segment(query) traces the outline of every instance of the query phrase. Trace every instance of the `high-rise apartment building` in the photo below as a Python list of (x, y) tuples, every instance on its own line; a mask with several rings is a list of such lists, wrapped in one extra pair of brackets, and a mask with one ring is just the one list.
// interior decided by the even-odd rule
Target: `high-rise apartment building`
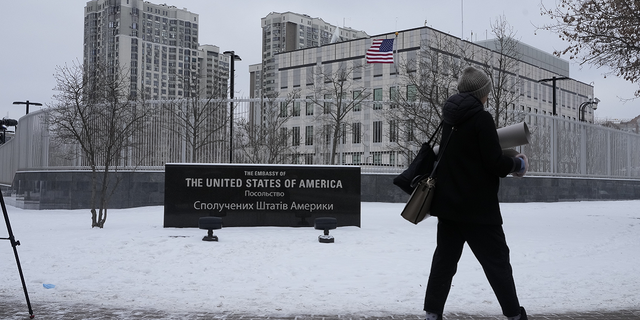
[[(212, 45), (199, 45), (200, 27), (198, 14), (166, 4), (155, 4), (141, 0), (93, 0), (86, 3), (84, 15), (84, 66), (86, 75), (95, 67), (106, 68), (107, 73), (119, 74), (121, 70), (126, 73), (129, 84), (129, 95), (131, 99), (145, 99), (157, 113), (147, 119), (142, 130), (131, 138), (140, 142), (140, 149), (131, 152), (127, 165), (133, 163), (153, 166), (171, 162), (220, 162), (229, 158), (229, 148), (225, 139), (228, 135), (226, 127), (228, 105), (215, 98), (226, 98), (228, 92), (227, 85), (229, 77), (229, 56), (222, 54), (219, 47)], [(197, 121), (191, 114), (198, 113)]]
[(279, 13), (271, 12), (265, 17), (261, 19), (262, 33), (262, 60), (261, 67), (249, 66), (254, 70), (260, 68), (261, 75), (260, 82), (253, 85), (257, 89), (251, 91), (252, 97), (258, 97), (263, 94), (271, 95), (277, 92), (276, 84), (275, 55), (281, 52), (286, 52), (313, 47), (317, 47), (331, 43), (369, 37), (366, 32), (357, 30), (347, 27), (339, 27), (326, 22), (320, 18), (313, 18), (307, 15), (290, 12)]
[[(353, 29), (349, 27), (339, 27), (326, 22), (320, 18), (313, 18), (308, 15), (289, 12), (280, 13), (272, 12), (265, 17), (261, 19), (262, 33), (262, 59), (261, 63), (249, 65), (250, 79), (250, 98), (273, 97), (279, 93), (277, 86), (275, 56), (279, 53), (314, 47), (319, 47), (327, 44), (369, 37), (366, 32)], [(252, 103), (251, 107), (250, 118), (252, 122), (257, 124), (262, 121), (263, 110), (257, 108), (259, 104)]]
[(200, 46), (198, 41), (199, 29), (199, 15), (177, 7), (164, 4), (155, 4), (141, 0), (93, 0), (86, 3), (84, 17), (84, 64), (86, 69), (101, 63), (111, 72), (116, 72), (120, 68), (129, 68), (130, 80), (130, 94), (132, 98), (144, 95), (145, 99), (157, 100), (183, 98), (195, 95), (200, 96), (226, 96), (226, 85), (228, 80), (229, 58), (221, 54), (216, 46)]
[(200, 87), (202, 91), (200, 95), (204, 94), (207, 97), (227, 97), (227, 85), (229, 77), (229, 56), (220, 53), (219, 47), (212, 45), (203, 45), (199, 47), (199, 54), (198, 63), (200, 67)]

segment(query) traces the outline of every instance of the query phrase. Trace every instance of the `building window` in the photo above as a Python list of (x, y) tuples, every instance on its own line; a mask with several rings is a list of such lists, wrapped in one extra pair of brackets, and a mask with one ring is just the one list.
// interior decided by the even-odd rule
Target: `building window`
[(300, 144), (300, 127), (292, 127), (292, 133), (291, 131), (292, 139), (292, 146), (299, 146)]
[(362, 110), (361, 108), (362, 92), (361, 90), (354, 90), (353, 93), (353, 98), (354, 102), (353, 109), (354, 112), (358, 112)]
[(360, 164), (361, 162), (361, 154), (353, 154), (352, 157), (352, 163), (355, 164)]
[(407, 96), (406, 97), (407, 101), (412, 102), (416, 101), (417, 97), (417, 87), (414, 85), (408, 85), (407, 88), (407, 93), (406, 91)]
[(374, 102), (373, 107), (374, 110), (378, 110), (382, 109), (382, 105), (383, 93), (382, 88), (378, 88), (373, 90), (373, 98)]
[(396, 120), (390, 120), (389, 123), (389, 138), (390, 142), (397, 142), (398, 129)]
[(353, 144), (357, 144), (361, 143), (361, 123), (353, 123), (352, 126), (352, 142)]
[(306, 115), (308, 116), (312, 116), (314, 113), (314, 103), (311, 101), (310, 100), (314, 98), (311, 96), (307, 96), (306, 98), (307, 100), (305, 108), (306, 108)]
[(281, 133), (281, 138), (280, 136), (281, 141), (281, 145), (283, 146), (287, 146), (288, 139), (287, 138), (287, 128), (282, 128), (280, 129)]
[(301, 108), (300, 103), (299, 101), (295, 101), (293, 107), (293, 111), (292, 116), (300, 116), (300, 112)]
[(381, 143), (382, 141), (382, 121), (374, 121), (373, 124), (373, 143)]
[(396, 86), (391, 86), (389, 92), (390, 108), (393, 109), (397, 108), (399, 102), (398, 87)]
[(376, 165), (381, 165), (382, 163), (382, 153), (380, 152), (375, 152), (371, 155), (373, 155), (373, 164)]
[(287, 104), (284, 102), (280, 102), (280, 110), (279, 117), (287, 117)]
[(304, 155), (305, 163), (306, 164), (308, 165), (313, 164), (313, 154), (306, 154)]
[(293, 164), (297, 164), (301, 163), (300, 160), (301, 160), (301, 156), (298, 154), (293, 154), (291, 157), (291, 163)]
[(305, 145), (309, 145), (307, 146), (313, 145), (313, 132), (314, 127), (312, 126), (306, 126), (305, 131)]
[(375, 63), (374, 65), (373, 63), (373, 77), (381, 77), (383, 74), (383, 64), (379, 63)]
[(331, 112), (331, 94), (325, 94), (324, 97), (323, 110), (324, 108), (323, 113), (326, 114), (330, 114)]
[(331, 129), (331, 125), (329, 125), (327, 124), (323, 126), (323, 130), (325, 138), (325, 143), (328, 145), (330, 145), (332, 134)]
[(410, 142), (413, 141), (414, 141), (415, 137), (414, 136), (414, 125), (413, 121), (409, 120), (406, 124), (406, 141)]

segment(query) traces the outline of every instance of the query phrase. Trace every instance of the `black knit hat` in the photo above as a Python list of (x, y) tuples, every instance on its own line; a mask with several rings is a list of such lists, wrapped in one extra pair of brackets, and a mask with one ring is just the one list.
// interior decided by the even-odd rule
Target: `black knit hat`
[(487, 96), (492, 89), (491, 82), (489, 78), (484, 71), (475, 68), (470, 66), (463, 70), (458, 82), (458, 91), (461, 93), (469, 93), (479, 99), (481, 99)]

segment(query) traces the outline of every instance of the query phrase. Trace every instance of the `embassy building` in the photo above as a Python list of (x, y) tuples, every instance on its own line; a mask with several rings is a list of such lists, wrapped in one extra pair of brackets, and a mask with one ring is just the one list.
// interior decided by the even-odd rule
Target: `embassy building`
[[(395, 102), (401, 97), (406, 100), (414, 99), (420, 90), (415, 83), (407, 82), (407, 76), (427, 74), (426, 70), (420, 70), (425, 64), (418, 61), (425, 58), (425, 52), (438, 53), (441, 57), (438, 63), (442, 74), (449, 77), (451, 93), (455, 93), (455, 75), (449, 71), (452, 65), (464, 66), (471, 65), (488, 70), (498, 69), (498, 54), (493, 40), (475, 43), (469, 42), (429, 27), (422, 27), (413, 29), (274, 54), (273, 84), (281, 98), (294, 93), (303, 100), (288, 106), (281, 106), (281, 116), (289, 117), (286, 124), (289, 135), (288, 142), (293, 149), (291, 162), (306, 164), (329, 164), (333, 154), (334, 164), (358, 165), (369, 164), (379, 166), (406, 166), (423, 141), (428, 140), (428, 134), (418, 134), (403, 121), (398, 121), (394, 113), (402, 112)], [(580, 120), (579, 108), (583, 102), (593, 100), (593, 86), (573, 79), (569, 78), (569, 63), (552, 55), (517, 41), (518, 62), (509, 70), (505, 70), (510, 82), (519, 84), (511, 92), (514, 97), (507, 107), (510, 113), (520, 115), (519, 121), (526, 120), (525, 114), (553, 115), (554, 108), (556, 116), (570, 120)], [(331, 148), (333, 139), (326, 133), (336, 124), (334, 116), (328, 115), (329, 101), (323, 107), (318, 99), (324, 98), (336, 102), (336, 92), (332, 93), (330, 87), (337, 84), (326, 75), (335, 75), (345, 70), (347, 75), (341, 79), (343, 103), (366, 93), (367, 98), (353, 108), (342, 118), (340, 136), (337, 147)], [(394, 39), (393, 57), (395, 63), (367, 63), (365, 53), (372, 45), (374, 39)], [(556, 109), (553, 105), (553, 85), (540, 79), (564, 78), (556, 83)], [(586, 107), (584, 120), (593, 123), (593, 111)], [(442, 106), (430, 106), (434, 111)]]

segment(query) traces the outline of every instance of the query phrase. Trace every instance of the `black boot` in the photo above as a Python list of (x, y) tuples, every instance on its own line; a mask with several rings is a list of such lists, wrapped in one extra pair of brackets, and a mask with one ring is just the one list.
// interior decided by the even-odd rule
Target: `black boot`
[(520, 307), (520, 311), (519, 315), (514, 316), (510, 317), (508, 316), (507, 318), (510, 320), (514, 319), (521, 320), (528, 320), (528, 318), (525, 309), (522, 307)]
[(520, 320), (528, 320), (528, 319), (525, 309), (522, 307), (520, 307)]

